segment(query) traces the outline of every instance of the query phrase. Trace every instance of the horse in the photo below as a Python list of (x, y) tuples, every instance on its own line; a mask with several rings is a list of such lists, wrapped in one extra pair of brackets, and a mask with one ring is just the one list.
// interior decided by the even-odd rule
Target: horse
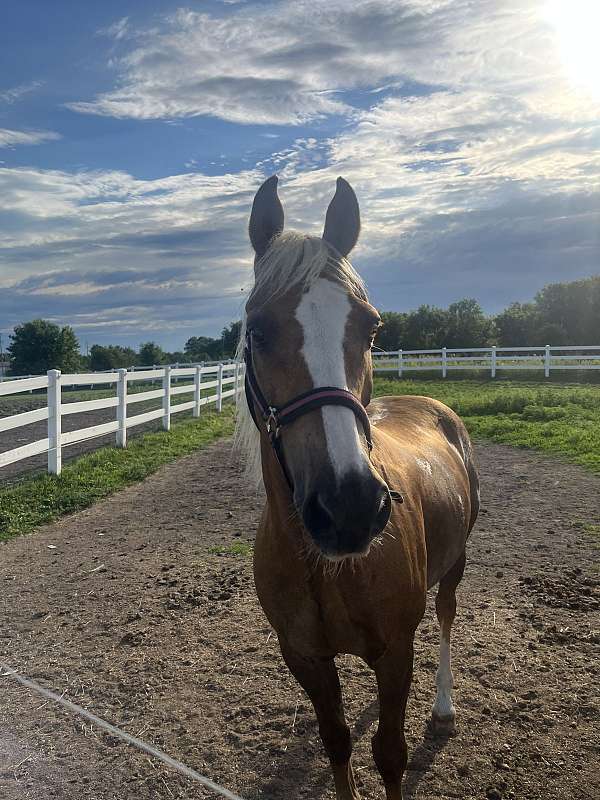
[(374, 670), (379, 695), (379, 721), (371, 748), (388, 800), (401, 800), (408, 751), (404, 733), (405, 711), (412, 677), (414, 636), (425, 610), (427, 589), (439, 584), (435, 604), (441, 631), (436, 695), (430, 722), (435, 732), (448, 735), (455, 729), (450, 644), (451, 629), (456, 611), (456, 589), (463, 575), (466, 543), (479, 511), (479, 485), (471, 442), (461, 418), (441, 402), (422, 396), (371, 397), (373, 384), (371, 349), (381, 318), (368, 299), (364, 283), (347, 258), (360, 236), (360, 210), (351, 185), (340, 177), (326, 215), (322, 238), (284, 231), (284, 213), (277, 191), (277, 175), (264, 182), (254, 197), (248, 232), (254, 251), (254, 285), (246, 303), (239, 354), (245, 361), (246, 402), (238, 403), (237, 443), (246, 449), (250, 472), (261, 472), (266, 499), (255, 542), (253, 567), (256, 592), (266, 617), (277, 634), (283, 659), (312, 702), (322, 741), (331, 764), (337, 800), (360, 800), (351, 763), (352, 745), (334, 659), (339, 653), (356, 655)]

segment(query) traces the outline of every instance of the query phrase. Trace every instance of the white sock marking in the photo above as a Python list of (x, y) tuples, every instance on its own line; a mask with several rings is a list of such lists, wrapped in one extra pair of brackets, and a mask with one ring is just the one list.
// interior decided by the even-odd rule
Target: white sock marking
[(439, 667), (437, 671), (436, 678), (437, 693), (432, 713), (439, 718), (455, 717), (455, 710), (452, 699), (453, 680), (453, 676), (451, 668), (451, 658), (450, 643), (442, 633), (440, 641), (440, 656)]

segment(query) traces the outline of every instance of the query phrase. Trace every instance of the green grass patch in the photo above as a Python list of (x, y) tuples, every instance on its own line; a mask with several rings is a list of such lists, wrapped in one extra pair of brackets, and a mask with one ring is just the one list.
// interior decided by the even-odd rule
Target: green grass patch
[(251, 556), (253, 552), (253, 545), (247, 542), (239, 541), (227, 546), (214, 546), (209, 548), (209, 553), (217, 555), (229, 555), (245, 557)]
[(501, 380), (474, 381), (460, 380), (419, 381), (375, 378), (375, 395), (397, 394), (424, 395), (436, 398), (447, 404), (461, 416), (471, 434), (476, 438), (554, 453), (600, 474), (600, 387), (550, 382), (543, 385)]
[(30, 532), (39, 525), (53, 521), (63, 515), (87, 508), (100, 499), (147, 477), (163, 465), (206, 446), (221, 436), (231, 434), (234, 427), (234, 406), (227, 403), (221, 414), (211, 411), (204, 411), (200, 419), (187, 419), (174, 421), (170, 432), (162, 431), (148, 433), (129, 442), (127, 449), (105, 447), (65, 465), (60, 476), (43, 475), (27, 478), (0, 491), (0, 540)]

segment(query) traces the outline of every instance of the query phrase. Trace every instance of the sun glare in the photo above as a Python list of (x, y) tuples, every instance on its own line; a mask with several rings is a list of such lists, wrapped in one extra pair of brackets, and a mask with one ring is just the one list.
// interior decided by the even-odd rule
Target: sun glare
[(574, 84), (600, 100), (600, 0), (550, 0), (546, 7), (546, 17), (556, 30), (559, 52), (567, 77)]

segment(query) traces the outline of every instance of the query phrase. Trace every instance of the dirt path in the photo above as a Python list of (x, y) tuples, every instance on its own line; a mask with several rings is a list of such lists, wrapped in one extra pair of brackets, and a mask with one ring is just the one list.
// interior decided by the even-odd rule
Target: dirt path
[[(252, 539), (261, 501), (240, 488), (238, 468), (231, 460), (227, 441), (170, 465), (145, 482), (76, 515), (0, 547), (0, 652), (7, 663), (157, 746), (249, 799), (333, 798), (329, 772), (318, 738), (312, 709), (282, 663), (276, 643), (254, 597), (249, 556), (215, 555), (214, 547)], [(433, 698), (437, 632), (431, 601), (418, 635), (415, 677), (408, 715), (409, 763), (405, 796), (412, 798), (596, 798), (600, 796), (599, 621), (599, 576), (593, 565), (598, 539), (583, 526), (600, 522), (600, 480), (580, 470), (531, 453), (492, 445), (478, 447), (484, 510), (475, 531), (460, 595), (454, 649), (459, 735), (444, 742), (430, 739), (425, 726)], [(201, 788), (0, 677), (0, 797), (4, 800), (165, 800), (209, 797)], [(359, 661), (339, 659), (348, 715), (354, 732), (357, 773), (364, 799), (383, 797), (369, 749), (376, 713), (373, 675)]]

